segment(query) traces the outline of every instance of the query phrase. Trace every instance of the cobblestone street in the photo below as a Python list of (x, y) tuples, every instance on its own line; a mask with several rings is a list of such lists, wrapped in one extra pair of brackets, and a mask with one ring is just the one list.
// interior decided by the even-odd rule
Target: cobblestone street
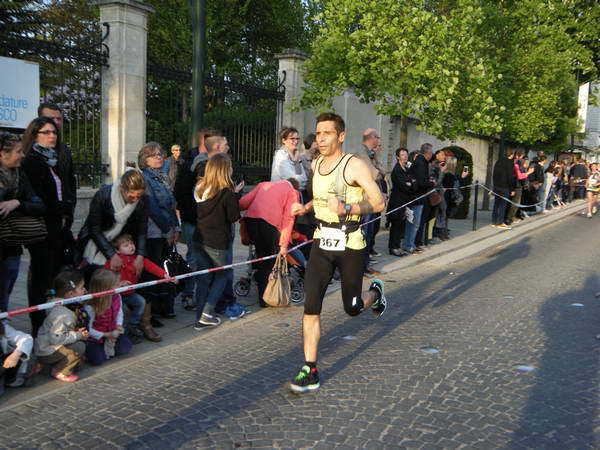
[(352, 319), (344, 315), (339, 292), (325, 300), (320, 356), (321, 390), (300, 396), (289, 393), (288, 382), (302, 364), (300, 325), (302, 307), (265, 311), (223, 328), (202, 332), (187, 343), (149, 354), (144, 358), (0, 412), (1, 446), (8, 448), (329, 448), (483, 448), (597, 448), (600, 444), (600, 421), (598, 413), (599, 325), (600, 301), (593, 296), (599, 289), (597, 219), (588, 220), (578, 216), (568, 218), (507, 245), (447, 267), (421, 266), (384, 275), (390, 308), (380, 320), (367, 313)]

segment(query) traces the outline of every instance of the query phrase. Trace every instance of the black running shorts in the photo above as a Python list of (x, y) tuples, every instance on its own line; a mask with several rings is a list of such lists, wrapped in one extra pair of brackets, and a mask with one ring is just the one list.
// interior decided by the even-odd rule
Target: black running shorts
[(321, 313), (323, 300), (329, 283), (333, 276), (335, 268), (339, 268), (341, 278), (344, 309), (351, 316), (357, 315), (363, 307), (363, 302), (361, 298), (364, 263), (366, 248), (359, 250), (347, 248), (343, 251), (327, 251), (320, 248), (320, 242), (317, 238), (312, 245), (304, 284), (306, 297), (304, 308), (304, 314), (317, 315)]

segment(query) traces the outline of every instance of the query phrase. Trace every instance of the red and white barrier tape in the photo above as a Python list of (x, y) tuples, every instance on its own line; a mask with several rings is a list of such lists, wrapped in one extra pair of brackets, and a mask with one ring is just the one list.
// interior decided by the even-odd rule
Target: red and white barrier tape
[[(69, 304), (83, 302), (106, 295), (118, 294), (127, 291), (134, 290), (183, 279), (204, 275), (213, 272), (230, 269), (240, 266), (250, 264), (275, 258), (278, 254), (273, 254), (268, 256), (247, 260), (218, 267), (200, 270), (177, 276), (124, 286), (116, 289), (104, 291), (66, 299), (61, 299), (46, 303), (33, 306), (0, 313), (0, 320), (27, 313), (50, 309), (56, 306)], [(433, 189), (422, 195), (406, 203), (391, 210), (386, 211), (385, 216), (414, 203), (426, 197), (440, 189), (445, 191), (449, 190), (470, 188), (479, 185), (486, 189), (494, 195), (500, 196), (479, 182), (457, 188), (443, 188)], [(312, 242), (312, 240), (300, 244), (288, 249), (288, 253)], [(362, 227), (381, 218), (377, 217), (359, 225)], [(519, 206), (535, 206), (533, 205), (516, 205)]]

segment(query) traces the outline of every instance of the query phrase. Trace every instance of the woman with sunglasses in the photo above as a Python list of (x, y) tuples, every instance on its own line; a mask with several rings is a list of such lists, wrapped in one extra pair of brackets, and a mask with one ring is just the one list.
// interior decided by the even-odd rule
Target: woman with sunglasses
[[(24, 157), (22, 145), (18, 136), (8, 133), (0, 134), (0, 221), (4, 220), (7, 216), (13, 213), (28, 216), (42, 216), (45, 212), (45, 206), (40, 198), (36, 196), (26, 175), (21, 168), (22, 161)], [(0, 250), (0, 311), (7, 311), (9, 298), (18, 276), (22, 251), (22, 245), (1, 245)]]
[[(47, 292), (51, 287), (52, 281), (61, 268), (62, 257), (64, 250), (64, 228), (69, 226), (73, 220), (73, 208), (66, 198), (64, 190), (65, 184), (65, 174), (60, 171), (58, 163), (58, 154), (56, 149), (60, 147), (60, 133), (52, 118), (41, 117), (33, 120), (26, 129), (23, 138), (23, 149), (25, 156), (23, 163), (23, 169), (30, 181), (36, 195), (42, 200), (46, 207), (44, 217), (48, 233), (46, 239), (39, 243), (27, 246), (30, 253), (30, 267), (31, 275), (28, 285), (28, 298), (29, 306), (45, 303)], [(32, 335), (35, 337), (44, 320), (45, 315), (43, 311), (38, 311), (30, 314), (32, 325)]]

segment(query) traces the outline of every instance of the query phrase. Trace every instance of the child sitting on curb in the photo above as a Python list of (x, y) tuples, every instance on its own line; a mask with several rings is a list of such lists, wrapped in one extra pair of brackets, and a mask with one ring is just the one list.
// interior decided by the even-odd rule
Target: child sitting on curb
[(2, 365), (0, 365), (0, 396), (4, 391), (4, 386), (13, 387), (19, 387), (24, 385), (28, 374), (30, 364), (29, 364), (33, 346), (33, 339), (31, 335), (16, 330), (9, 324), (7, 319), (0, 321), (0, 354)]
[[(84, 341), (89, 337), (86, 328), (88, 319), (80, 302), (68, 305), (53, 307), (40, 328), (35, 344), (35, 353), (39, 363), (46, 364), (53, 366), (51, 374), (55, 379), (65, 382), (77, 382), (78, 376), (72, 374), (73, 369), (79, 364), (86, 348)], [(52, 283), (56, 297), (66, 299), (85, 295), (84, 279), (81, 273), (71, 270), (59, 273)]]
[[(155, 332), (150, 322), (151, 318), (151, 305), (147, 303), (143, 296), (133, 290), (122, 293), (122, 300), (132, 311), (129, 319), (128, 334), (135, 344), (138, 337), (144, 336), (147, 339), (153, 342), (159, 342), (163, 339)], [(121, 286), (129, 284), (135, 284), (139, 281), (134, 264), (135, 259), (137, 258), (136, 249), (132, 236), (128, 234), (121, 234), (114, 239), (111, 243), (114, 249), (116, 250), (122, 261), (122, 267), (119, 273), (121, 282)], [(160, 278), (164, 278), (168, 277), (167, 273), (161, 268), (148, 259), (144, 257), (144, 270)], [(110, 269), (110, 263), (108, 260), (104, 266), (104, 269)]]
[[(91, 300), (85, 305), (85, 309), (89, 316), (89, 336), (86, 348), (86, 359), (92, 365), (101, 365), (111, 357), (129, 353), (132, 347), (132, 341), (124, 334), (122, 302), (120, 294), (108, 294)], [(95, 293), (116, 289), (119, 285), (119, 275), (112, 271), (98, 268), (93, 274), (90, 281), (90, 292)]]

